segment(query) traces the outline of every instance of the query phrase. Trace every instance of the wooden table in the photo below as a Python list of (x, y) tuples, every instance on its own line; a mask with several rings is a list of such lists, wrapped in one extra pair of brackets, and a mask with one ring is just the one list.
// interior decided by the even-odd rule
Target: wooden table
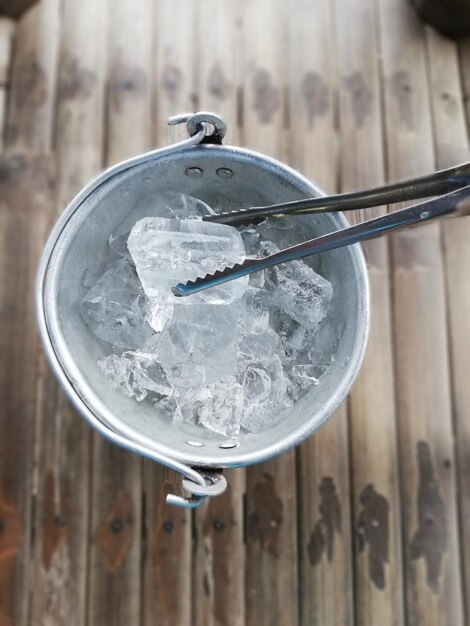
[(36, 335), (33, 305), (34, 276), (40, 251), (51, 224), (69, 199), (105, 165), (170, 141), (165, 124), (169, 115), (188, 110), (213, 110), (224, 115), (231, 130), (229, 141), (258, 149), (288, 162), (331, 192), (364, 187), (449, 166), (469, 158), (467, 126), (470, 120), (470, 42), (454, 43), (421, 26), (405, 0), (113, 0), (41, 0), (16, 23), (0, 20), (0, 123), (3, 127), (0, 193), (0, 626), (238, 625), (264, 626), (426, 625), (460, 626), (470, 621), (470, 219), (431, 225), (366, 245), (372, 292), (372, 328), (365, 364), (348, 401), (317, 434), (296, 450), (268, 463), (233, 473), (231, 490), (193, 513), (167, 507), (162, 499), (169, 482), (164, 470), (103, 441), (69, 407), (48, 369)]

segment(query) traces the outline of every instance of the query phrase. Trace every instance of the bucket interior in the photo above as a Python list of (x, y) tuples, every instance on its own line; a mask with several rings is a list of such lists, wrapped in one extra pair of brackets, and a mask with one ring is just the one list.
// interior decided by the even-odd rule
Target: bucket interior
[[(155, 201), (162, 193), (175, 192), (198, 197), (216, 210), (223, 210), (288, 201), (320, 194), (319, 190), (291, 169), (247, 151), (219, 146), (201, 146), (166, 157), (154, 158), (112, 176), (79, 203), (60, 233), (49, 260), (45, 281), (44, 306), (49, 336), (55, 353), (79, 400), (100, 420), (116, 431), (191, 465), (234, 466), (266, 459), (297, 443), (327, 419), (347, 393), (360, 365), (367, 333), (367, 286), (363, 259), (359, 247), (353, 246), (310, 257), (304, 260), (332, 283), (334, 291), (327, 326), (321, 327), (317, 341), (327, 360), (334, 356), (318, 385), (310, 388), (297, 402), (286, 418), (268, 430), (258, 433), (241, 432), (235, 448), (221, 448), (227, 439), (193, 424), (174, 425), (151, 404), (124, 397), (110, 386), (97, 367), (97, 361), (108, 354), (111, 349), (92, 334), (82, 318), (80, 303), (88, 288), (100, 277), (109, 258), (109, 234), (129, 230), (139, 218), (157, 214)], [(336, 214), (284, 218), (292, 231), (292, 244), (346, 226), (343, 216)], [(187, 168), (200, 168), (202, 175), (195, 178), (186, 174)], [(218, 168), (229, 168), (233, 174), (230, 178), (219, 176)], [(203, 443), (195, 448), (187, 441)], [(331, 340), (332, 328), (336, 337)]]

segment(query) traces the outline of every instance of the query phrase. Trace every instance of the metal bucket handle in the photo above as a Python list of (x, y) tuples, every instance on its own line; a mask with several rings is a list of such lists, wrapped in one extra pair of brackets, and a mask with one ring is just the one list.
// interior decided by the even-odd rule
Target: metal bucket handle
[[(198, 468), (189, 468), (194, 475), (195, 471), (202, 480), (197, 482), (187, 476), (182, 480), (183, 489), (191, 496), (179, 496), (175, 494), (167, 494), (166, 503), (187, 508), (197, 508), (206, 497), (221, 495), (227, 487), (227, 482), (220, 469)], [(220, 117), (210, 112), (200, 112), (175, 115), (168, 120), (169, 125), (175, 125), (186, 123), (187, 132), (190, 137), (195, 139), (194, 145), (204, 143), (221, 144), (227, 132), (227, 125)], [(174, 462), (168, 458), (170, 467)], [(181, 149), (176, 143), (175, 150)]]
[[(220, 469), (200, 467), (196, 468), (181, 462), (161, 452), (154, 451), (138, 439), (132, 439), (100, 421), (93, 420), (90, 415), (87, 419), (100, 433), (118, 445), (122, 445), (167, 467), (183, 476), (182, 486), (187, 495), (167, 494), (166, 503), (187, 508), (196, 508), (208, 497), (223, 494), (228, 484)], [(200, 112), (175, 116), (168, 122), (172, 125), (186, 122), (189, 138), (169, 146), (142, 154), (115, 165), (104, 172), (79, 194), (75, 200), (80, 203), (112, 176), (143, 163), (154, 156), (164, 156), (189, 149), (203, 143), (221, 144), (227, 130), (226, 124), (217, 116), (211, 113)], [(45, 342), (46, 353), (57, 376), (66, 388), (74, 386), (62, 369), (51, 340), (44, 308), (45, 279), (50, 256), (57, 242), (63, 227), (63, 222), (68, 220), (70, 216), (66, 211), (53, 230), (45, 247), (38, 271), (36, 293), (38, 325)], [(83, 414), (87, 417), (87, 411)]]

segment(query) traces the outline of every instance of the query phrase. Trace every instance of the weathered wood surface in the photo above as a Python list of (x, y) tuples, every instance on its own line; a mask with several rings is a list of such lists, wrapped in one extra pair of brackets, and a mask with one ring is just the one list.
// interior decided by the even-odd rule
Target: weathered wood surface
[[(461, 568), (456, 507), (455, 462), (450, 390), (446, 307), (440, 239), (440, 225), (436, 223), (396, 234), (392, 239), (394, 295), (394, 329), (396, 388), (403, 510), (405, 592), (408, 621), (414, 623), (463, 625)], [(407, 3), (398, 3), (393, 0), (380, 0), (380, 28), (382, 47), (388, 176), (392, 179), (433, 171), (435, 165), (429, 87), (427, 77), (423, 28)]]
[[(229, 478), (230, 488), (219, 498), (210, 500), (195, 512), (193, 586), (193, 626), (242, 626), (245, 622), (244, 598), (245, 594), (244, 564), (245, 560), (243, 502), (245, 472), (240, 469), (231, 472)], [(197, 44), (199, 52), (196, 70), (196, 82), (199, 109), (213, 111), (222, 115), (230, 130), (227, 142), (238, 144), (238, 96), (241, 78), (238, 71), (240, 59), (238, 54), (233, 54), (238, 48), (239, 29), (236, 22), (239, 15), (239, 6), (235, 3), (225, 3), (218, 0), (208, 0), (198, 9), (196, 22)], [(210, 23), (210, 37), (207, 29)]]
[[(168, 507), (165, 502), (165, 494), (179, 486), (180, 480), (154, 463), (144, 460), (145, 526), (145, 536), (143, 570), (143, 625), (150, 626), (161, 624), (172, 626), (192, 626), (191, 572), (192, 564), (192, 547), (191, 540), (192, 516), (190, 511)], [(154, 33), (154, 58), (151, 66), (153, 74), (152, 87), (154, 91), (153, 118), (155, 124), (152, 134), (154, 145), (165, 145), (187, 136), (183, 125), (180, 129), (166, 126), (170, 115), (195, 109), (194, 95), (195, 91), (194, 54), (195, 37), (194, 28), (195, 13), (193, 0), (177, 0), (173, 2), (159, 0), (153, 3), (154, 14), (146, 16), (153, 21)]]
[[(298, 554), (300, 569), (299, 592), (300, 624), (304, 626), (328, 624), (342, 626), (353, 624), (353, 589), (351, 547), (349, 452), (348, 439), (347, 408), (345, 403), (318, 433), (300, 446), (298, 452), (299, 475), (298, 494), (299, 527)], [(293, 16), (290, 22), (289, 45), (289, 70), (290, 94), (288, 143), (291, 163), (308, 177), (315, 180), (321, 188), (330, 193), (337, 191), (338, 145), (330, 140), (335, 131), (335, 110), (337, 94), (337, 69), (333, 60), (335, 45), (332, 5), (324, 2), (313, 3), (308, 0), (294, 0), (291, 5)], [(339, 595), (343, 598), (341, 603), (336, 602)]]
[[(221, 113), (229, 123), (229, 140), (286, 160), (329, 192), (364, 187), (469, 160), (470, 42), (453, 43), (420, 26), (406, 0), (307, 0), (273, 1), (119, 0), (113, 4), (83, 0), (41, 0), (16, 23), (0, 18), (0, 219), (0, 391), (0, 626), (122, 624), (197, 626), (352, 624), (360, 626), (419, 624), (459, 626), (470, 622), (470, 466), (470, 399), (466, 373), (470, 365), (469, 219), (432, 225), (366, 245), (371, 287), (372, 320), (368, 354), (348, 402), (321, 431), (297, 450), (267, 463), (230, 474), (231, 490), (194, 513), (167, 507), (163, 495), (180, 482), (177, 477), (98, 438), (69, 406), (55, 382), (38, 347), (33, 310), (33, 280), (42, 243), (54, 216), (102, 166), (185, 136), (185, 129), (166, 129), (169, 115), (200, 108)], [(355, 221), (386, 210), (381, 208), (354, 214)]]
[(36, 392), (43, 370), (36, 358), (38, 348), (34, 311), (34, 280), (41, 247), (47, 232), (53, 195), (52, 180), (54, 169), (48, 153), (52, 140), (55, 63), (57, 44), (56, 7), (53, 1), (34, 8), (16, 27), (16, 49), (11, 61), (7, 114), (4, 119), (5, 151), (2, 161), (0, 216), (1, 222), (0, 285), (1, 335), (0, 385), (2, 400), (0, 414), (0, 624), (22, 626), (27, 624), (29, 588), (35, 578), (31, 563), (34, 559), (31, 541), (34, 525), (35, 459), (36, 416), (38, 400)]
[[(142, 460), (122, 449), (116, 447), (96, 434), (93, 438), (93, 475), (101, 478), (91, 482), (91, 523), (92, 543), (90, 552), (89, 581), (88, 623), (135, 624), (139, 622), (141, 611), (141, 585), (142, 479)], [(151, 2), (137, 4), (118, 0), (109, 15), (107, 57), (108, 90), (105, 114), (104, 143), (106, 147), (105, 161), (109, 165), (152, 148), (151, 76), (149, 69), (152, 58), (152, 23), (149, 19), (152, 9)], [(134, 42), (130, 48), (127, 43), (130, 39)]]
[[(470, 366), (470, 284), (466, 270), (470, 265), (470, 221), (468, 217), (457, 220), (445, 220), (442, 225), (447, 302), (454, 423), (456, 443), (456, 461), (459, 511), (460, 515), (460, 538), (465, 614), (464, 624), (470, 623), (470, 425), (470, 391), (465, 374)], [(427, 29), (426, 33), (435, 143), (436, 161), (439, 169), (470, 160), (470, 153), (467, 135), (463, 89), (460, 80), (458, 50), (456, 44)], [(464, 81), (470, 81), (470, 54), (462, 67)]]
[[(291, 624), (295, 626), (298, 621), (297, 536), (295, 452), (291, 450), (277, 459), (247, 468), (246, 480), (246, 623), (251, 626)], [(243, 77), (242, 136), (245, 145), (278, 158), (283, 158), (285, 154), (285, 132), (284, 121), (286, 101), (284, 88), (287, 68), (286, 60), (286, 39), (288, 35), (285, 6), (279, 2), (276, 12), (272, 10), (272, 3), (268, 0), (253, 2), (247, 0), (244, 4), (241, 72)]]
[[(38, 491), (36, 507), (35, 563), (31, 613), (31, 621), (36, 624), (79, 625), (86, 623), (88, 575), (87, 569), (91, 535), (90, 522), (91, 430), (77, 415), (59, 389), (46, 364), (42, 358), (43, 375), (38, 386)], [(60, 6), (56, 3), (55, 10), (61, 9), (55, 102), (56, 110), (53, 118), (54, 152), (56, 167), (56, 204), (51, 206), (48, 217), (51, 221), (60, 213), (76, 192), (100, 170), (103, 164), (103, 121), (105, 41), (101, 35), (106, 18), (102, 5), (88, 1), (79, 5), (68, 0)]]
[[(370, 282), (371, 324), (368, 348), (360, 375), (350, 395), (349, 408), (350, 420), (353, 526), (355, 541), (354, 563), (356, 623), (371, 626), (378, 624), (404, 624), (401, 572), (401, 540), (396, 425), (390, 304), (390, 274), (387, 238), (367, 242), (365, 250)], [(336, 0), (336, 13), (339, 78), (339, 118), (342, 143), (340, 177), (342, 190), (360, 189), (382, 184), (385, 180), (385, 150), (382, 140), (383, 115), (381, 109), (380, 77), (378, 64), (379, 44), (373, 1)], [(356, 212), (355, 221), (360, 221), (387, 212), (384, 208)]]

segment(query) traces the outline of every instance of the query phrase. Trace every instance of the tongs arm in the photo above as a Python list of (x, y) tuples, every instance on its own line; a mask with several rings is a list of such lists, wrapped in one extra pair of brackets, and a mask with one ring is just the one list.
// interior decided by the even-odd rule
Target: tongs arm
[(203, 220), (229, 224), (243, 224), (256, 223), (270, 216), (294, 215), (322, 212), (344, 211), (360, 209), (442, 195), (470, 184), (470, 163), (466, 163), (420, 177), (401, 181), (370, 189), (314, 198), (310, 198), (267, 206), (246, 208), (205, 216)]
[(186, 283), (180, 283), (173, 290), (176, 296), (186, 296), (249, 274), (286, 262), (378, 237), (389, 232), (419, 224), (430, 220), (448, 215), (461, 216), (470, 215), (470, 185), (440, 197), (363, 222), (356, 225), (335, 231), (296, 245), (259, 259), (247, 259), (241, 264), (235, 265)]

